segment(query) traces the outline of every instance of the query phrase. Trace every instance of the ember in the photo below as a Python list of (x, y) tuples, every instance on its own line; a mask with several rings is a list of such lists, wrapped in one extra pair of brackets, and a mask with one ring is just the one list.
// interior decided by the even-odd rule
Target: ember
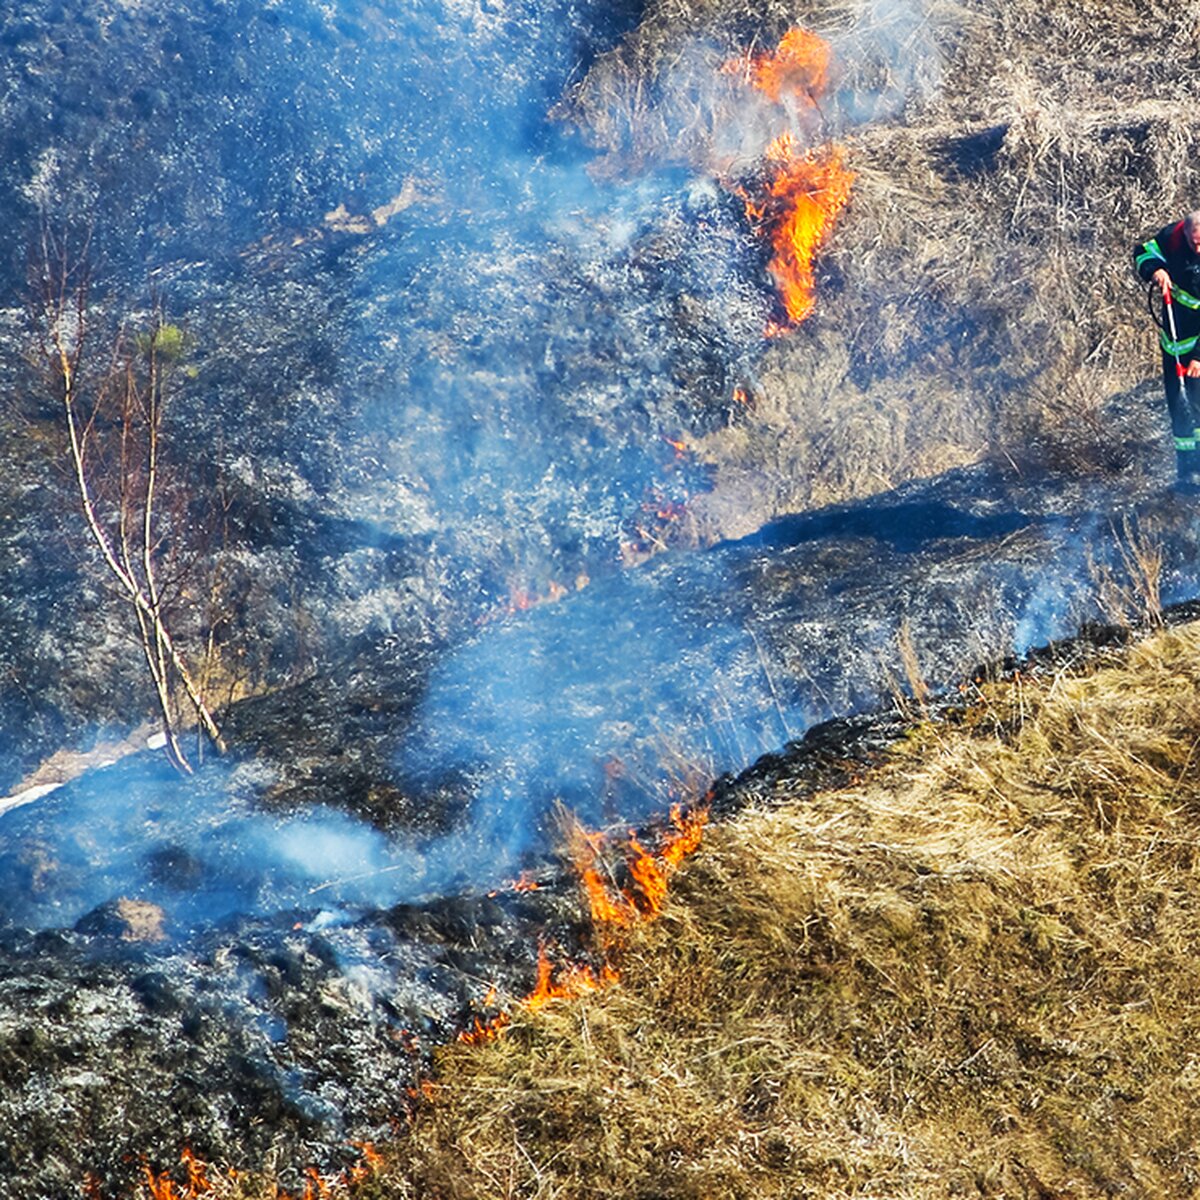
[[(570, 588), (552, 579), (548, 585), (544, 594), (515, 585), (511, 587), (507, 602), (478, 617), (477, 624), (483, 625), (524, 612), (544, 604), (555, 603), (570, 594)], [(582, 573), (575, 579), (575, 590), (582, 590), (589, 582), (588, 577)]]

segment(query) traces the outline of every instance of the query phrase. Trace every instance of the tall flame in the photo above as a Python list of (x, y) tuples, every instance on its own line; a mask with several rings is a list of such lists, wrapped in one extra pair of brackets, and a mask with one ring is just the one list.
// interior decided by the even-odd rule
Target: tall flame
[(746, 201), (747, 213), (767, 229), (774, 249), (768, 268), (776, 281), (789, 323), (797, 325), (810, 315), (814, 307), (815, 279), (813, 260), (836, 219), (848, 201), (855, 175), (844, 166), (844, 152), (833, 144), (817, 149), (799, 150), (791, 134), (785, 133), (769, 146), (766, 157), (771, 177), (765, 200), (760, 203)]
[[(774, 251), (768, 267), (778, 287), (787, 322), (768, 327), (769, 336), (781, 333), (807, 319), (814, 307), (815, 279), (813, 259), (848, 200), (855, 175), (845, 165), (844, 150), (830, 143), (818, 148), (802, 148), (790, 130), (777, 137), (765, 152), (765, 182), (760, 198), (743, 196), (748, 216), (766, 232)], [(805, 29), (793, 28), (784, 35), (774, 53), (750, 57), (743, 65), (745, 79), (774, 103), (813, 111), (829, 80), (830, 50), (827, 42)]]

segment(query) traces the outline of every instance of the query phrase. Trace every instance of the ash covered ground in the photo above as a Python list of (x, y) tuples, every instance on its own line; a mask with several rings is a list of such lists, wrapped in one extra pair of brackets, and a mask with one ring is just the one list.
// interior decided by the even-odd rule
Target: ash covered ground
[[(778, 312), (763, 248), (734, 187), (780, 116), (750, 105), (718, 145), (616, 146), (596, 107), (628, 49), (659, 27), (637, 5), (424, 3), (393, 14), (367, 5), (113, 4), (20, 4), (0, 18), (3, 126), (5, 410), (0, 509), (0, 791), (28, 802), (0, 807), (0, 1180), (13, 1196), (68, 1195), (85, 1175), (129, 1183), (142, 1153), (165, 1162), (186, 1142), (212, 1161), (339, 1165), (353, 1140), (384, 1136), (430, 1050), (487, 1011), (489, 988), (520, 997), (534, 981), (539, 939), (565, 957), (587, 957), (588, 928), (560, 847), (562, 805), (590, 827), (654, 824), (688, 781), (732, 776), (828, 719), (868, 711), (911, 688), (897, 638), (909, 641), (930, 687), (951, 687), (974, 666), (1072, 632), (1084, 619), (1135, 619), (1141, 598), (1127, 553), (1133, 537), (1162, 548), (1164, 601), (1194, 594), (1195, 503), (1173, 496), (1154, 389), (1115, 388), (1088, 411), (1103, 418), (1103, 445), (1063, 472), (1043, 457), (982, 456), (990, 412), (1030, 375), (987, 358), (992, 309), (955, 307), (933, 288), (887, 354), (859, 316), (851, 258), (832, 259), (818, 282), (833, 312), (769, 345), (762, 332)], [(124, 737), (152, 711), (134, 646), (78, 534), (52, 399), (27, 365), (26, 260), (41, 223), (90, 234), (98, 305), (114, 321), (156, 297), (187, 330), (191, 356), (169, 430), (178, 464), (201, 463), (229, 503), (225, 565), (243, 695), (221, 713), (231, 752), (182, 780), (157, 753), (131, 753), (35, 798), (26, 788), (49, 755)], [(839, 134), (897, 132), (932, 104), (955, 44), (912, 43), (912, 6), (834, 24), (853, 66), (829, 107)], [(712, 71), (763, 29), (731, 15), (709, 30), (683, 22), (677, 74), (658, 80), (662, 126), (714, 107)], [(938, 371), (954, 412), (902, 454), (870, 436)], [(898, 53), (915, 45), (927, 69), (900, 71)], [(850, 211), (849, 237), (869, 240), (869, 217)], [(972, 186), (955, 158), (941, 181)], [(804, 455), (784, 425), (812, 433)]]

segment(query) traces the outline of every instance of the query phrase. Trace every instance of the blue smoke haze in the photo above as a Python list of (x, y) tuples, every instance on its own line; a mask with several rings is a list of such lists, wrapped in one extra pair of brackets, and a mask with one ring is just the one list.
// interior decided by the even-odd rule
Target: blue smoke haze
[[(115, 270), (158, 263), (180, 299), (203, 307), (217, 283), (235, 281), (210, 329), (219, 330), (233, 308), (249, 248), (268, 234), (327, 251), (314, 280), (288, 276), (285, 294), (336, 289), (331, 328), (292, 331), (329, 340), (333, 363), (319, 385), (285, 394), (294, 409), (266, 410), (231, 369), (226, 408), (242, 412), (255, 478), (293, 480), (296, 496), (339, 516), (377, 520), (384, 534), (421, 533), (497, 602), (513, 585), (540, 592), (599, 564), (593, 585), (459, 640), (433, 671), (396, 767), (417, 793), (455, 772), (468, 792), (463, 820), (447, 834), (396, 838), (335, 810), (268, 815), (258, 805), (273, 783), (249, 768), (213, 768), (187, 789), (156, 762), (127, 761), (0, 818), (0, 875), (15, 882), (0, 900), (6, 923), (66, 927), (121, 896), (161, 906), (171, 933), (245, 912), (331, 913), (497, 883), (553, 844), (556, 801), (593, 824), (639, 821), (665, 808), (680, 760), (711, 776), (740, 768), (818, 721), (877, 701), (885, 672), (898, 677), (893, 636), (910, 617), (933, 682), (947, 683), (976, 659), (1071, 632), (1088, 582), (1090, 529), (1014, 517), (1004, 531), (1022, 533), (965, 571), (952, 556), (988, 531), (914, 531), (882, 501), (812, 528), (616, 574), (618, 548), (648, 488), (669, 483), (662, 438), (719, 421), (714, 404), (753, 363), (771, 301), (740, 207), (702, 172), (671, 165), (623, 182), (597, 182), (588, 153), (547, 114), (571, 80), (633, 24), (636, 5), (418, 3), (394, 12), (351, 3), (252, 10), (216, 0), (199, 16), (151, 2), (113, 19), (112, 38), (144, 36), (160, 69), (157, 84), (101, 135), (85, 108), (54, 138), (33, 120), (2, 181), (14, 204), (91, 205), (113, 221), (101, 236)], [(892, 62), (885, 108), (934, 86), (920, 21), (907, 7), (876, 5), (845, 41), (851, 67), (865, 73)], [(359, 611), (352, 578), (325, 612), (332, 625)], [(335, 231), (324, 216), (343, 207), (368, 233)], [(316, 452), (290, 428), (294, 410), (314, 420)], [(929, 564), (940, 539), (948, 557), (944, 578)], [(382, 624), (403, 603), (395, 595), (379, 602)], [(137, 91), (128, 63), (112, 86)], [(392, 215), (372, 217), (395, 197), (408, 197)]]

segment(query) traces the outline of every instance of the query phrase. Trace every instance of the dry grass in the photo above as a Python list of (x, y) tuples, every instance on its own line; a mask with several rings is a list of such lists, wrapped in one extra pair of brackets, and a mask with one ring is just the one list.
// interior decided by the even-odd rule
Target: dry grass
[(791, 801), (786, 780), (772, 809), (747, 813), (717, 831), (685, 872), (664, 917), (620, 946), (621, 986), (514, 1020), (503, 1040), (443, 1053), (438, 1083), (369, 1194), (392, 1197), (684, 1197), (1189, 1196), (1200, 1182), (1196, 1147), (1200, 1121), (1200, 985), (1197, 856), (1200, 802), (1194, 766), (1200, 743), (1200, 625), (1144, 641), (1122, 662), (1079, 676), (1028, 676), (981, 691), (954, 726), (919, 725), (891, 764), (852, 789)]

